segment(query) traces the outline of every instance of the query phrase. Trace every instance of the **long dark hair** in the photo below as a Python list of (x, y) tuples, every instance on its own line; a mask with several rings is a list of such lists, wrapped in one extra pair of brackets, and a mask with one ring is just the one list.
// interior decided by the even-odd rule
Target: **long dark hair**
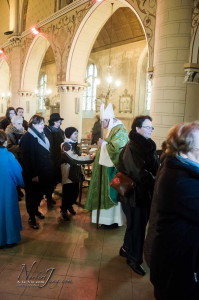
[(14, 110), (14, 111), (16, 115), (16, 112), (14, 108), (15, 107), (8, 107), (6, 111), (6, 117), (9, 118), (10, 118), (10, 111), (13, 110)]

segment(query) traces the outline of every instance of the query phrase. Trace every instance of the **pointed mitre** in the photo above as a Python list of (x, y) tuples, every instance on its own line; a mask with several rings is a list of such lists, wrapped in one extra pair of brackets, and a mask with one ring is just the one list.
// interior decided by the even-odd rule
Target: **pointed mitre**
[(110, 102), (104, 111), (103, 114), (103, 119), (110, 119), (115, 117), (112, 104)]

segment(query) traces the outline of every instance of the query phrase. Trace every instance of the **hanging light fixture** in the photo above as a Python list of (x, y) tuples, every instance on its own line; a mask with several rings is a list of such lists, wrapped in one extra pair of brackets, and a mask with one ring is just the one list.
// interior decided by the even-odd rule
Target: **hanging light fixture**
[(113, 12), (113, 7), (114, 3), (111, 3), (111, 18), (110, 22), (111, 20), (110, 29), (110, 38), (109, 51), (108, 64), (107, 68), (108, 72), (108, 76), (107, 76), (106, 80), (109, 85), (111, 84), (113, 80), (112, 75), (111, 68), (112, 68), (111, 64), (111, 60), (112, 44), (112, 39), (113, 23), (113, 16), (112, 18)]
[(114, 3), (111, 3), (111, 8), (110, 25), (110, 41), (109, 46), (108, 61), (107, 72), (106, 81), (108, 85), (108, 87), (107, 92), (105, 97), (107, 101), (108, 100), (111, 90), (113, 90), (113, 85), (114, 87), (114, 88), (119, 87), (121, 85), (121, 81), (119, 79), (115, 79), (112, 75), (114, 75), (111, 73), (113, 73), (111, 61), (112, 55), (112, 51), (113, 33), (113, 9)]

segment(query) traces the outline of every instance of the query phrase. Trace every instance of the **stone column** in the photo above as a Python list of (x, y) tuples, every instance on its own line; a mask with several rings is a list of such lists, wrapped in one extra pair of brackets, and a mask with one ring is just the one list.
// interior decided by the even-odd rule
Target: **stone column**
[(19, 33), (19, 0), (10, 0), (10, 28), (9, 30), (13, 31), (13, 32), (15, 35)]
[(187, 60), (189, 56), (189, 52), (191, 32), (192, 9), (193, 3), (189, 0), (157, 0), (156, 24), (154, 58), (154, 71), (152, 89), (152, 94), (151, 115), (153, 118), (153, 124), (155, 128), (153, 138), (156, 142), (159, 149), (167, 134), (169, 129), (174, 124), (184, 121), (187, 86), (184, 82), (184, 64)]
[(36, 98), (33, 91), (20, 90), (19, 93), (20, 100), (19, 105), (19, 106), (24, 108), (24, 116), (25, 120), (29, 121), (30, 118), (35, 114), (36, 114), (37, 107), (37, 103)]
[(56, 0), (56, 4), (55, 8), (56, 6), (56, 11), (60, 10), (61, 8), (61, 0)]
[(58, 90), (60, 94), (60, 114), (64, 119), (62, 123), (62, 129), (64, 129), (71, 126), (77, 128), (79, 132), (79, 140), (81, 139), (82, 133), (82, 101), (85, 85), (80, 84), (76, 83), (60, 83), (62, 84), (58, 84)]
[(12, 47), (10, 53), (10, 63), (11, 83), (11, 105), (15, 107), (16, 109), (19, 105), (20, 101), (19, 95), (19, 91), (21, 82), (21, 38), (18, 36), (13, 37), (9, 39)]

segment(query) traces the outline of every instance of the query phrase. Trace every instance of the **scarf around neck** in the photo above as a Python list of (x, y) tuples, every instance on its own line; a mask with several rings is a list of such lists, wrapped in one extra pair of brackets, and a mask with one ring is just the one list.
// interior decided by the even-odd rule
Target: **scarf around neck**
[(45, 148), (45, 149), (49, 151), (50, 147), (50, 144), (44, 133), (42, 134), (41, 134), (34, 128), (33, 130), (33, 127), (29, 127), (28, 130), (29, 133), (36, 138), (37, 138), (39, 144)]

